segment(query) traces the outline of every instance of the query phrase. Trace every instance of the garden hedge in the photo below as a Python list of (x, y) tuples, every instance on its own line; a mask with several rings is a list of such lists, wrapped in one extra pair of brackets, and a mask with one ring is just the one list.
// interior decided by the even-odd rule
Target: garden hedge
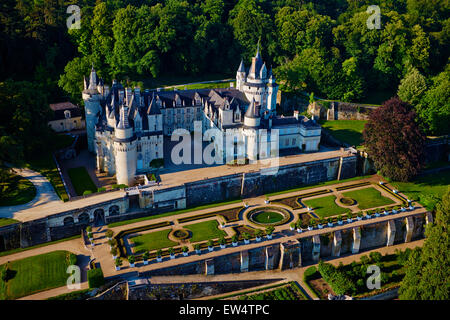
[(103, 273), (101, 268), (96, 268), (94, 269), (90, 269), (87, 274), (89, 287), (90, 289), (94, 288), (98, 288), (104, 285), (105, 281)]

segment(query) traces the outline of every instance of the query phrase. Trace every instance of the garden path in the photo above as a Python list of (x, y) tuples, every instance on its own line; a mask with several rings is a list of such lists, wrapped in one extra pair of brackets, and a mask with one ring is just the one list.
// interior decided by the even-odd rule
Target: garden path
[(0, 207), (0, 217), (7, 218), (14, 218), (14, 214), (15, 212), (24, 210), (43, 205), (44, 204), (55, 202), (61, 204), (62, 202), (56, 193), (53, 187), (46, 177), (38, 172), (25, 168), (12, 168), (15, 174), (19, 175), (29, 180), (35, 186), (36, 190), (36, 195), (33, 200), (25, 204), (13, 206)]

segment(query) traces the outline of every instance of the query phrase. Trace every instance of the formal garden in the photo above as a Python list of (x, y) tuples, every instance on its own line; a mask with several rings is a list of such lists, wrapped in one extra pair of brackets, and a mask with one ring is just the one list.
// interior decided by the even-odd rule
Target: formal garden
[[(122, 230), (110, 240), (111, 254), (116, 260), (116, 267), (119, 271), (124, 259), (129, 261), (130, 266), (135, 266), (136, 262), (147, 264), (159, 262), (164, 259), (185, 256), (218, 250), (272, 239), (277, 233), (287, 229), (299, 233), (351, 223), (358, 220), (375, 218), (384, 215), (391, 215), (415, 209), (415, 204), (399, 194), (397, 190), (391, 189), (383, 183), (376, 183), (366, 180), (360, 180), (349, 184), (333, 187), (329, 185), (315, 191), (307, 190), (299, 195), (276, 199), (272, 201), (267, 197), (264, 205), (254, 206), (240, 205), (237, 200), (230, 203), (237, 203), (233, 208), (197, 214), (185, 215), (179, 218)], [(188, 208), (179, 211), (132, 220), (138, 222), (189, 212)], [(115, 227), (114, 223), (108, 227)]]
[[(304, 282), (319, 299), (327, 299), (328, 294), (339, 295), (350, 295), (357, 299), (363, 298), (381, 293), (398, 287), (405, 274), (405, 265), (412, 250), (408, 248), (404, 251), (396, 250), (395, 254), (387, 254), (383, 255), (378, 252), (372, 252), (368, 255), (361, 256), (360, 261), (355, 261), (350, 264), (344, 265), (341, 263), (337, 267), (329, 263), (319, 261), (318, 267), (313, 266), (307, 269), (304, 274)], [(380, 289), (369, 289), (366, 283), (369, 276), (373, 275), (373, 272), (367, 272), (369, 265), (374, 265), (380, 268)]]
[(1, 276), (0, 283), (0, 300), (9, 300), (18, 298), (65, 285), (68, 278), (66, 271), (69, 265), (75, 265), (77, 261), (77, 256), (67, 251), (55, 251), (48, 253), (34, 256), (9, 262), (0, 266), (0, 272)]
[(291, 282), (278, 284), (269, 286), (262, 288), (254, 290), (249, 290), (241, 293), (226, 295), (217, 299), (224, 300), (284, 300), (288, 300), (292, 301), (299, 300), (308, 300), (306, 295), (296, 282), (292, 281)]

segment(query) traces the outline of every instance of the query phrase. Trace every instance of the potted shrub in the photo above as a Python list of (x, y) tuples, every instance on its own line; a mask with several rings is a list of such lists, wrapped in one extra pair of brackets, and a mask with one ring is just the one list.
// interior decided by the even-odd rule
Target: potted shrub
[(393, 214), (397, 214), (399, 209), (399, 206), (395, 206), (392, 210), (392, 212)]
[(342, 215), (340, 215), (337, 217), (337, 221), (338, 225), (342, 225), (343, 224)]
[(328, 218), (327, 222), (328, 220), (328, 225), (329, 227), (333, 227), (333, 220), (330, 216), (330, 218)]
[(269, 202), (269, 198), (266, 194), (265, 199), (265, 204), (269, 204), (270, 200)]
[(91, 232), (88, 233), (88, 237), (90, 241), (91, 242), (92, 242), (94, 238), (93, 235), (93, 233)]
[(128, 260), (130, 264), (130, 268), (133, 268), (135, 265), (135, 259), (134, 255), (132, 255), (128, 257)]
[(107, 240), (111, 240), (114, 234), (114, 232), (112, 230), (108, 229), (105, 233), (105, 236), (109, 239)]
[(380, 216), (380, 211), (379, 213), (380, 209), (376, 209), (375, 212), (375, 216), (378, 217)]
[(411, 202), (409, 204), (409, 210), (414, 210), (415, 209), (414, 204), (415, 203)]
[(116, 259), (115, 262), (116, 270), (119, 271), (122, 264), (122, 261), (120, 257)]
[(113, 259), (115, 259), (117, 258), (117, 255), (118, 251), (116, 247), (113, 247), (110, 251), (111, 255), (112, 253)]
[(111, 250), (113, 247), (117, 247), (117, 240), (115, 239), (110, 239), (112, 240), (108, 240), (108, 244), (109, 244)]
[(393, 193), (396, 194), (398, 193), (398, 190), (394, 189), (393, 188)]
[(400, 212), (405, 212), (406, 210), (406, 209), (403, 205), (400, 210), (402, 211)]
[(93, 232), (92, 231), (92, 226), (87, 226), (86, 228), (86, 232), (89, 233)]
[(300, 220), (298, 220), (296, 224), (296, 229), (297, 233), (301, 233), (302, 231), (302, 221)]
[(208, 249), (210, 252), (213, 251), (213, 247), (214, 243), (213, 245), (213, 240), (209, 239), (207, 243)]
[(272, 239), (272, 235), (274, 231), (275, 228), (272, 226), (268, 226), (265, 231), (266, 231), (267, 240), (268, 239)]
[(317, 224), (318, 229), (322, 229), (325, 222), (323, 218), (319, 218), (321, 219), (318, 219)]
[(250, 234), (246, 232), (243, 233), (244, 242), (245, 244), (249, 244), (250, 242)]
[(308, 226), (308, 230), (311, 230), (309, 231), (313, 230), (316, 223), (316, 220), (314, 219), (310, 219), (309, 222)]
[(363, 213), (362, 212), (358, 212), (357, 215), (357, 220), (359, 221), (363, 219)]
[(182, 252), (183, 256), (188, 256), (188, 250), (189, 250), (187, 246), (183, 246), (182, 248)]
[(389, 213), (389, 209), (386, 207), (385, 206), (383, 213), (385, 214), (383, 215), (388, 215)]
[(370, 211), (366, 211), (366, 219), (370, 219), (371, 217), (371, 211), (369, 210)]
[(149, 257), (149, 253), (147, 250), (143, 255), (143, 262), (145, 266), (146, 264), (147, 266)]
[(238, 237), (236, 234), (232, 236), (232, 246), (236, 247), (238, 244)]
[(158, 249), (156, 254), (157, 258), (156, 258), (158, 262), (161, 262), (162, 260), (162, 250), (160, 249)]
[(168, 249), (168, 251), (170, 255), (170, 259), (174, 259), (175, 257), (174, 249), (171, 247)]
[(308, 211), (312, 211), (312, 208), (308, 206), (307, 209)]
[(200, 254), (201, 252), (200, 244), (196, 243), (198, 244), (195, 244), (194, 248), (197, 254)]
[(347, 214), (347, 222), (350, 223), (352, 222), (352, 213), (350, 212), (348, 213)]
[(257, 229), (255, 232), (256, 241), (259, 242), (261, 241), (262, 231), (263, 230)]
[(295, 230), (296, 225), (293, 221), (290, 225), (290, 229), (291, 231)]
[(246, 208), (250, 207), (249, 206), (247, 202), (244, 202), (244, 207)]
[(222, 236), (224, 235), (222, 235), (219, 240), (220, 247), (221, 249), (225, 249), (226, 247), (226, 241), (224, 237)]
[(220, 224), (220, 227), (223, 228), (225, 227), (225, 222), (222, 221)]

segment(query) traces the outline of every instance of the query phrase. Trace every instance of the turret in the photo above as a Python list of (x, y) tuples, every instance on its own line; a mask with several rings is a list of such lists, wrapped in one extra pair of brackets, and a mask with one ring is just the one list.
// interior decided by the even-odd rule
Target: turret
[(267, 95), (268, 93), (267, 100), (267, 108), (271, 115), (276, 115), (276, 105), (278, 89), (278, 83), (277, 85), (274, 75), (273, 77), (272, 69), (270, 69), (268, 77), (269, 77), (267, 86), (268, 88)]
[(97, 89), (97, 77), (96, 72), (93, 66), (92, 67), (89, 79), (89, 84), (85, 78), (84, 85), (85, 89), (82, 93), (82, 97), (84, 101), (85, 108), (86, 126), (88, 145), (88, 150), (93, 153), (95, 152), (95, 127), (98, 121), (98, 117), (101, 112), (100, 100), (102, 98)]
[(256, 106), (255, 100), (253, 99), (246, 112), (244, 116), (244, 125), (247, 127), (259, 127), (260, 123), (260, 117), (257, 111)]
[(246, 77), (246, 73), (244, 63), (242, 59), (241, 58), (241, 62), (236, 74), (236, 88), (239, 90), (243, 90), (243, 85), (245, 81)]
[(125, 184), (129, 186), (133, 186), (136, 172), (137, 157), (136, 152), (136, 137), (133, 132), (133, 128), (130, 126), (128, 118), (128, 108), (125, 104), (121, 106), (120, 111), (119, 123), (115, 129), (114, 147), (115, 151), (116, 175), (117, 184)]

